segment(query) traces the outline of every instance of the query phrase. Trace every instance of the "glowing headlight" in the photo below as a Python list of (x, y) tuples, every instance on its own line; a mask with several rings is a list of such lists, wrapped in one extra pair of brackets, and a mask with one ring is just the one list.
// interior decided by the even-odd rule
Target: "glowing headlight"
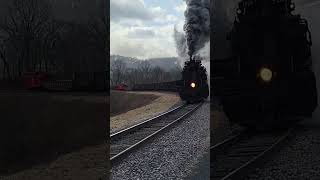
[(193, 89), (194, 87), (195, 89), (196, 85), (195, 83), (191, 83), (190, 85)]
[(270, 69), (266, 68), (262, 68), (260, 71), (260, 76), (263, 81), (267, 82), (271, 81), (272, 77), (273, 77), (273, 73)]
[(295, 9), (295, 5), (296, 4), (292, 3), (291, 2), (290, 7), (292, 10)]

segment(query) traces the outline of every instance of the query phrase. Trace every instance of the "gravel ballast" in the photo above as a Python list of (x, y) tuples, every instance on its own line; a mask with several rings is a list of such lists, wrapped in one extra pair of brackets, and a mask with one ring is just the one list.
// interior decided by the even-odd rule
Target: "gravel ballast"
[(272, 155), (270, 159), (263, 166), (259, 167), (246, 178), (249, 179), (278, 179), (282, 180), (289, 179), (320, 179), (320, 124), (308, 121), (302, 123), (287, 141), (281, 146), (283, 146), (279, 151)]
[[(111, 171), (111, 179), (117, 180), (136, 179), (186, 179), (192, 176), (194, 169), (197, 169), (199, 162), (208, 151), (209, 153), (210, 133), (210, 103), (205, 103), (196, 111), (191, 115), (170, 129), (154, 138), (151, 142), (145, 145), (134, 152), (113, 167)], [(211, 173), (205, 173), (209, 175)]]

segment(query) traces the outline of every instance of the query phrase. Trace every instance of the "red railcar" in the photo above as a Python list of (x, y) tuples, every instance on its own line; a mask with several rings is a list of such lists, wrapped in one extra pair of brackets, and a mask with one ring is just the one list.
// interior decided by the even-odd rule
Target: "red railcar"
[(34, 89), (41, 88), (45, 80), (46, 81), (48, 77), (48, 74), (43, 72), (28, 72), (23, 75), (23, 83), (25, 88), (28, 89)]
[(120, 84), (116, 86), (115, 89), (117, 90), (124, 91), (128, 90), (128, 86), (124, 84)]

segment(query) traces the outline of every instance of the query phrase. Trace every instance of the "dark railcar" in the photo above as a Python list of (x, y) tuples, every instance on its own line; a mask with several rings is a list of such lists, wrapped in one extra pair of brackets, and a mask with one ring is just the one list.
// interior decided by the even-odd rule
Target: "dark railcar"
[(105, 72), (78, 72), (74, 74), (72, 79), (63, 79), (55, 77), (50, 78), (45, 81), (41, 82), (41, 87), (46, 90), (49, 91), (84, 91), (88, 92), (101, 91), (107, 91), (109, 88), (109, 84), (107, 81), (107, 73)]
[(106, 72), (77, 72), (79, 73), (74, 73), (74, 76), (72, 82), (72, 89), (76, 91), (80, 90), (83, 91), (105, 91), (108, 89), (107, 74)]
[(133, 85), (132, 90), (137, 91), (167, 91), (176, 92), (177, 90), (177, 85), (179, 81), (172, 81), (170, 82), (163, 82), (157, 83), (141, 84), (137, 84)]
[(232, 57), (226, 59), (213, 61), (213, 77), (214, 95), (220, 97), (225, 112), (231, 121), (248, 126), (263, 126), (270, 127), (281, 126), (289, 123), (293, 120), (292, 116), (297, 117), (297, 116), (310, 117), (317, 105), (317, 96), (315, 76), (312, 70), (311, 49), (311, 37), (307, 21), (298, 15), (293, 15), (292, 12), (295, 8), (294, 3), (290, 0), (242, 0), (238, 6), (236, 18), (232, 30), (228, 36), (232, 46)]

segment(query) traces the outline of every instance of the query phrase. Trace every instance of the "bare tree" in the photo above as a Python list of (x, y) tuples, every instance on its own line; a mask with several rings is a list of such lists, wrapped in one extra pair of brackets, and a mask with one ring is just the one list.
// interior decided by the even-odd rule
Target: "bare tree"
[(6, 37), (10, 41), (11, 47), (15, 48), (16, 58), (18, 59), (18, 63), (19, 75), (21, 75), (23, 71), (31, 71), (36, 69), (36, 67), (42, 68), (42, 64), (48, 58), (49, 50), (53, 48), (53, 43), (56, 39), (58, 28), (57, 24), (53, 20), (50, 11), (50, 7), (45, 1), (39, 0), (13, 0), (12, 4), (9, 7), (9, 12), (7, 16), (5, 16), (0, 24), (0, 30)]
[(10, 69), (6, 53), (7, 53), (5, 44), (6, 42), (5, 40), (1, 40), (0, 43), (0, 57), (3, 63), (3, 77), (4, 79), (6, 75), (7, 77), (7, 79), (11, 79), (11, 76)]
[(163, 69), (157, 66), (158, 67), (153, 67), (148, 63), (142, 63), (144, 64), (136, 69), (129, 69), (125, 71), (122, 72), (126, 73), (124, 75), (124, 79), (122, 82), (126, 83), (126, 84), (131, 86), (135, 84), (155, 83), (160, 82), (165, 82), (179, 80), (181, 77), (181, 70), (179, 69), (174, 69), (169, 72), (164, 71)]
[(109, 28), (105, 17), (97, 17), (99, 18), (90, 21), (89, 24), (89, 34), (91, 38), (95, 43), (99, 50), (104, 54), (109, 56), (109, 52), (107, 42), (108, 44), (108, 37), (109, 35), (108, 30)]
[(116, 60), (112, 62), (110, 71), (111, 75), (110, 74), (112, 85), (117, 85), (121, 83), (124, 83), (127, 70), (126, 64), (121, 60)]
[(45, 72), (48, 72), (48, 68), (49, 64), (54, 64), (52, 60), (56, 57), (54, 55), (56, 51), (56, 47), (57, 43), (55, 43), (59, 40), (60, 36), (60, 30), (63, 26), (63, 24), (56, 21), (52, 19), (50, 19), (40, 32), (39, 32), (37, 41), (39, 46), (38, 47), (39, 50), (38, 55), (39, 61), (37, 62), (38, 66), (38, 70), (45, 70)]
[(150, 82), (150, 78), (151, 66), (149, 62), (147, 61), (142, 61), (138, 69), (140, 71), (141, 79), (142, 81), (146, 82)]
[(156, 66), (158, 67), (153, 68), (151, 72), (151, 78), (152, 82), (160, 82), (164, 81), (165, 77), (165, 74), (164, 69), (163, 71), (160, 67)]

